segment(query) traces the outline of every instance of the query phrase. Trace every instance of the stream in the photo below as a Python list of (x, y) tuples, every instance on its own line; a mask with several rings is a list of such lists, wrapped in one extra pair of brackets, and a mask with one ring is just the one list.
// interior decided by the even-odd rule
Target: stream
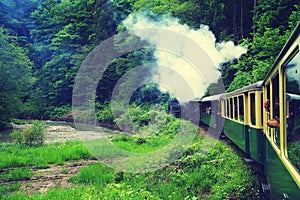
[[(80, 131), (75, 129), (75, 127), (74, 123), (70, 122), (58, 121), (45, 121), (45, 127), (46, 131), (45, 144), (47, 144), (57, 142), (64, 142), (70, 140), (90, 140), (97, 139), (109, 136), (121, 132), (107, 128), (99, 127), (95, 127), (91, 128), (91, 130)], [(15, 129), (21, 129), (21, 130), (31, 125), (27, 124), (23, 124), (25, 125), (14, 125), (14, 129), (12, 129), (0, 131), (0, 142), (12, 142), (12, 137), (11, 139), (10, 133)]]

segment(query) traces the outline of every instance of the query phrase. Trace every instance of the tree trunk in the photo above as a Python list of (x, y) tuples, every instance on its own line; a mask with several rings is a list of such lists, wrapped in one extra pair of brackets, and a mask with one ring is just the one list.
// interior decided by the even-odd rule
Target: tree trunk
[(240, 28), (240, 34), (241, 38), (244, 38), (243, 27), (243, 9), (244, 3), (243, 5), (243, 0), (241, 0), (241, 11), (240, 16), (241, 14), (240, 19), (240, 24), (241, 22)]

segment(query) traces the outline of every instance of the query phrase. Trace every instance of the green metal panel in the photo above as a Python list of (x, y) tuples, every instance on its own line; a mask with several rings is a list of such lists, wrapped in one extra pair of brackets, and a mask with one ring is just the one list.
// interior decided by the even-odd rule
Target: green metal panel
[(248, 153), (247, 150), (249, 148), (246, 148), (246, 140), (247, 136), (245, 136), (245, 127), (244, 125), (231, 120), (225, 119), (224, 130), (225, 135), (241, 149), (245, 152)]
[(249, 137), (250, 157), (261, 164), (263, 164), (265, 159), (265, 136), (262, 130), (262, 129), (251, 128), (251, 127), (247, 130), (249, 130)]
[(266, 150), (265, 173), (267, 176), (271, 191), (270, 198), (270, 199), (275, 200), (279, 199), (281, 200), (283, 199), (283, 195), (284, 193), (288, 195), (289, 199), (299, 199), (300, 195), (300, 190), (279, 158), (267, 140), (266, 142)]
[(213, 128), (216, 128), (216, 124), (215, 115), (208, 114), (204, 113), (201, 113), (201, 120), (206, 124)]

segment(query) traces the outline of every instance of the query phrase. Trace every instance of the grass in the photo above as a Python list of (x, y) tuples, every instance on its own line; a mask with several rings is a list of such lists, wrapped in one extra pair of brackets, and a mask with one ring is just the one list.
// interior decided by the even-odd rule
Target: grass
[[(3, 199), (106, 199), (228, 199), (263, 199), (256, 179), (253, 177), (249, 168), (225, 142), (201, 138), (197, 138), (185, 153), (185, 154), (174, 162), (165, 167), (155, 171), (145, 173), (135, 174), (115, 170), (99, 163), (95, 163), (83, 168), (77, 176), (70, 178), (74, 185), (72, 188), (54, 188), (50, 190), (45, 194), (36, 194), (29, 196), (21, 192), (13, 192), (9, 195), (4, 196)], [(207, 148), (212, 144), (213, 148)]]
[[(117, 199), (187, 199), (265, 199), (259, 188), (257, 180), (252, 176), (250, 168), (246, 165), (242, 159), (238, 157), (232, 148), (222, 141), (216, 141), (203, 136), (195, 137), (193, 142), (187, 146), (181, 155), (165, 166), (152, 171), (143, 171), (139, 173), (130, 173), (130, 171), (124, 171), (116, 166), (112, 168), (99, 163), (94, 163), (81, 169), (79, 174), (69, 179), (73, 185), (71, 188), (53, 188), (44, 194), (37, 193), (32, 195), (28, 195), (21, 191), (18, 191), (20, 185), (9, 186), (5, 185), (0, 186), (0, 199), (7, 199)], [(138, 136), (134, 137), (121, 134), (110, 140), (106, 139), (90, 141), (85, 143), (79, 142), (74, 142), (58, 143), (40, 147), (27, 147), (15, 145), (3, 144), (0, 145), (0, 155), (3, 159), (0, 164), (1, 168), (29, 166), (45, 167), (50, 164), (62, 164), (68, 160), (72, 160), (95, 157), (110, 160), (121, 160), (127, 158), (134, 166), (139, 165), (141, 158), (135, 155), (157, 155), (150, 153), (160, 150), (165, 146), (173, 142), (172, 137), (168, 134), (158, 135), (149, 135), (146, 137)], [(23, 177), (30, 176), (31, 171), (26, 168), (22, 172), (17, 169), (1, 176), (7, 177)], [(177, 149), (170, 148), (168, 153), (176, 152)], [(145, 157), (151, 161), (155, 160), (155, 157)], [(136, 156), (137, 160), (130, 157), (131, 154)], [(68, 173), (67, 169), (63, 168), (62, 171)], [(180, 138), (174, 138), (173, 140), (180, 140)], [(183, 129), (189, 131), (194, 129)]]
[(288, 152), (289, 158), (293, 165), (300, 171), (300, 143), (299, 141), (295, 141), (288, 144)]
[(163, 137), (156, 136), (148, 137), (144, 137), (138, 136), (134, 137), (127, 135), (124, 134), (117, 136), (111, 140), (113, 143), (120, 148), (130, 152), (137, 153), (145, 153), (152, 152), (167, 145), (171, 140), (171, 137), (167, 136)]
[(94, 163), (87, 167), (84, 167), (77, 176), (71, 178), (70, 180), (76, 183), (78, 183), (92, 185), (96, 186), (98, 189), (103, 190), (104, 186), (109, 183), (114, 182), (114, 180), (113, 173), (114, 173), (113, 169), (107, 167), (102, 164), (98, 163)]
[(10, 144), (4, 143), (0, 144), (0, 158), (1, 156), (0, 168), (4, 168), (34, 166), (40, 168), (47, 168), (51, 164), (63, 164), (65, 161), (92, 158), (88, 150), (87, 150), (82, 142), (74, 141), (73, 142), (57, 143), (49, 145), (42, 146), (36, 147), (30, 147), (22, 145)]
[(33, 173), (32, 174), (32, 170), (29, 168), (15, 168), (17, 169), (13, 169), (8, 172), (1, 174), (0, 173), (0, 178), (14, 180), (12, 181), (17, 181), (31, 178)]

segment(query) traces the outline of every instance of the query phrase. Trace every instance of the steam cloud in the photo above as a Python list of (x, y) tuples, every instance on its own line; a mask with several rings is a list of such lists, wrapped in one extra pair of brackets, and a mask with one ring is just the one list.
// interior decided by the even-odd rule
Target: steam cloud
[[(196, 98), (202, 97), (205, 93), (209, 84), (216, 83), (220, 76), (219, 67), (220, 69), (221, 64), (238, 58), (248, 51), (243, 47), (234, 45), (233, 41), (217, 43), (214, 34), (210, 31), (208, 26), (201, 25), (199, 29), (195, 30), (186, 25), (180, 24), (178, 19), (165, 15), (160, 17), (159, 21), (154, 19), (143, 13), (129, 15), (128, 18), (123, 21), (124, 26), (142, 39), (146, 40), (157, 47), (159, 47), (161, 43), (168, 43), (172, 51), (158, 48), (155, 50), (155, 54), (157, 61), (157, 74), (153, 76), (153, 81), (157, 83), (161, 86), (161, 90), (166, 90), (171, 93), (176, 94), (176, 98), (183, 102)], [(189, 59), (189, 54), (195, 54), (198, 58), (199, 61), (196, 66), (195, 63), (191, 63)], [(172, 33), (182, 34), (186, 39), (178, 39), (175, 34)], [(190, 41), (193, 41), (198, 47), (193, 51)], [(167, 35), (155, 30), (161, 30), (170, 31)], [(186, 90), (186, 83), (192, 88), (192, 93), (188, 90)], [(153, 31), (140, 31), (144, 29), (150, 29)], [(199, 53), (199, 47), (204, 51)]]

